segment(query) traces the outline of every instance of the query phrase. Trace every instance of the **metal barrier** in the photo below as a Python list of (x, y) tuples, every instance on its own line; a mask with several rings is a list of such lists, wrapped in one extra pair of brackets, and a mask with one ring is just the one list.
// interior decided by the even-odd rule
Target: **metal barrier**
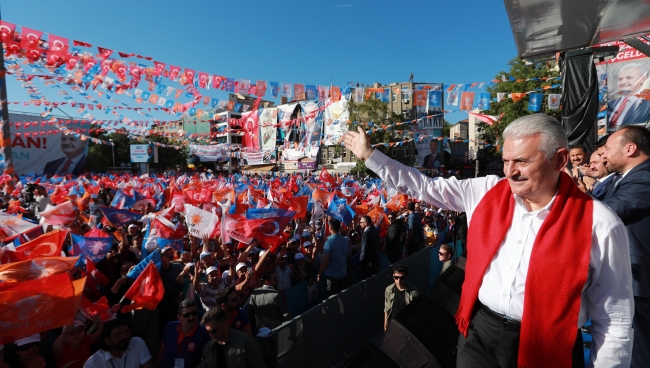
[[(275, 329), (270, 337), (277, 350), (277, 368), (307, 367), (331, 367), (343, 361), (375, 334), (383, 329), (384, 292), (387, 286), (393, 283), (392, 268), (388, 267), (375, 275), (325, 300), (319, 304)], [(439, 273), (440, 267), (436, 265), (438, 248), (426, 248), (399, 262), (409, 267), (408, 281), (416, 286), (422, 293), (427, 294), (430, 286)], [(432, 271), (432, 267), (439, 272)]]

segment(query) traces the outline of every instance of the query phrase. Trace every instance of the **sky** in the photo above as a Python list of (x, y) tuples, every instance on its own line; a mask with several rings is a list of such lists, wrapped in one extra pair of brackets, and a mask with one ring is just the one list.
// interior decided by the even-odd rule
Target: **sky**
[[(320, 1), (304, 0), (171, 1), (167, 0), (94, 1), (70, 0), (7, 0), (0, 3), (1, 19), (22, 26), (93, 44), (112, 50), (149, 56), (156, 60), (213, 74), (242, 79), (321, 85), (337, 85), (405, 82), (413, 72), (415, 81), (450, 84), (488, 82), (501, 71), (508, 70), (507, 61), (518, 55), (503, 1), (467, 0), (446, 1), (434, 0), (423, 1), (349, 0)], [(8, 101), (29, 101), (28, 95), (12, 77), (7, 76)], [(61, 100), (48, 88), (35, 78), (34, 82), (51, 101)], [(446, 115), (447, 120), (454, 123), (467, 117), (465, 112)], [(227, 92), (211, 90), (205, 93), (219, 99), (227, 99)], [(77, 108), (63, 107), (65, 113), (78, 118)], [(11, 111), (42, 111), (19, 106), (10, 106)], [(153, 107), (147, 104), (140, 104), (123, 99), (132, 106)], [(135, 113), (126, 117), (136, 120), (143, 118)], [(162, 114), (155, 117), (170, 120), (170, 116)]]

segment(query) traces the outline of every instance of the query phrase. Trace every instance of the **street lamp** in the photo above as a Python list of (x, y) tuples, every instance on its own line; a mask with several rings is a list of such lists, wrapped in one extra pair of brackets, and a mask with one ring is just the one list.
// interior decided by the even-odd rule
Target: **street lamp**
[(112, 139), (110, 139), (108, 140), (112, 143), (111, 146), (112, 154), (113, 170), (115, 170), (115, 166), (114, 149), (114, 144)]

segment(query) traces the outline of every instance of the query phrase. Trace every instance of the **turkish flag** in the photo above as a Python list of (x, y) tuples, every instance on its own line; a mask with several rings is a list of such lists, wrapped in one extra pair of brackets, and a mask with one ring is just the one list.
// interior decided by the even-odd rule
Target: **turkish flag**
[(108, 49), (104, 48), (98, 46), (97, 48), (98, 48), (100, 56), (105, 60), (106, 59), (113, 53), (113, 50)]
[(194, 83), (194, 77), (197, 71), (185, 68), (184, 70), (184, 74), (187, 79), (187, 83), (192, 84)]
[(47, 233), (17, 247), (15, 252), (7, 250), (2, 257), (2, 263), (6, 263), (32, 260), (45, 257), (56, 257), (61, 255), (62, 246), (67, 234), (67, 230), (63, 231), (58, 229), (57, 230)]
[(208, 83), (208, 77), (209, 77), (208, 73), (202, 72), (200, 72), (198, 73), (199, 77), (199, 87), (202, 88), (206, 88), (206, 87)]
[(91, 44), (76, 40), (73, 40), (73, 45), (76, 46), (80, 46), (89, 48), (93, 46)]
[(64, 326), (73, 322), (79, 305), (85, 278), (72, 282), (66, 272), (56, 274), (27, 281), (18, 282), (0, 288), (0, 314), (4, 322), (0, 326), (0, 344), (5, 344), (30, 335)]
[(151, 310), (155, 310), (160, 301), (162, 301), (165, 292), (163, 283), (159, 273), (154, 263), (150, 262), (136, 279), (124, 296), (124, 298), (130, 299), (132, 303), (126, 306), (122, 306), (121, 311), (123, 313), (127, 313), (131, 311), (145, 308)]
[(17, 25), (1, 20), (0, 21), (0, 33), (2, 37), (2, 42), (5, 43), (9, 42), (13, 42), (14, 34), (16, 26)]
[(170, 72), (169, 79), (172, 80), (176, 79), (178, 76), (180, 72), (181, 68), (176, 66), (170, 65)]
[(49, 34), (49, 50), (52, 51), (66, 52), (67, 51), (69, 46), (69, 42), (67, 38), (62, 37), (51, 34)]
[(77, 217), (75, 208), (70, 200), (66, 201), (67, 202), (62, 203), (47, 211), (41, 212), (41, 217), (45, 218), (45, 223), (52, 225), (70, 225), (75, 221)]
[(39, 42), (43, 32), (31, 29), (23, 26), (22, 29), (22, 47), (25, 49), (35, 48), (39, 46)]
[(212, 88), (215, 89), (221, 89), (224, 84), (225, 77), (214, 75), (213, 74), (212, 84)]
[(153, 61), (155, 68), (154, 75), (157, 76), (161, 76), (163, 73), (165, 69), (166, 63), (155, 61)]
[(296, 213), (295, 217), (299, 218), (303, 218), (306, 217), (306, 213), (308, 205), (309, 200), (309, 196), (297, 196), (299, 197), (295, 197), (288, 199), (291, 204), (291, 205), (289, 209), (296, 212)]
[(101, 321), (108, 321), (114, 317), (110, 311), (110, 306), (105, 296), (103, 296), (93, 304), (89, 299), (82, 295), (80, 301), (79, 310), (87, 319), (92, 319), (94, 315), (99, 315)]
[(329, 187), (333, 187), (337, 186), (336, 180), (332, 177), (324, 166), (323, 165), (321, 172), (319, 176), (319, 181), (324, 184), (325, 184)]

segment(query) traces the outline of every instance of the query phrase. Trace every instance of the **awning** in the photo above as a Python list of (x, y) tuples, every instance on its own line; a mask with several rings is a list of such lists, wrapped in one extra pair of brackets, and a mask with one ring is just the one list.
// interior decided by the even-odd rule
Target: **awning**
[(251, 171), (256, 172), (271, 171), (275, 171), (276, 167), (276, 165), (272, 164), (274, 165), (265, 165), (245, 166), (240, 168), (241, 171)]
[(525, 59), (530, 59), (553, 55), (557, 52), (592, 46), (612, 41), (631, 39), (650, 33), (650, 2), (646, 1), (614, 0), (504, 0), (506, 8), (510, 21), (519, 56)]

